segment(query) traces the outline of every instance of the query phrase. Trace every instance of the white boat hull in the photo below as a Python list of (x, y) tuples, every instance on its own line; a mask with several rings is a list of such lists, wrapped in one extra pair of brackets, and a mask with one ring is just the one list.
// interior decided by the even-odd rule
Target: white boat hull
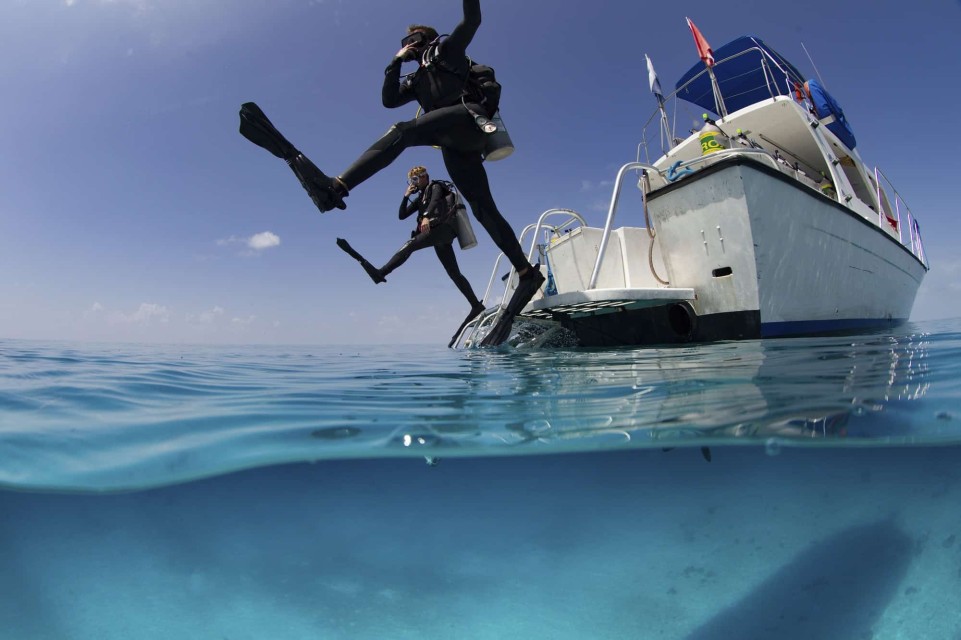
[[(597, 290), (585, 287), (598, 252), (599, 230), (587, 229), (548, 248), (559, 294), (536, 299), (524, 312), (530, 317), (555, 320), (574, 331), (584, 346), (689, 342), (864, 331), (891, 327), (907, 321), (926, 268), (890, 231), (809, 187), (750, 159), (731, 158), (649, 194), (648, 212), (657, 235), (652, 241), (645, 230), (619, 229), (611, 237), (617, 239), (608, 249)], [(647, 256), (653, 242), (656, 269), (669, 283), (656, 283), (651, 276), (640, 277), (640, 269), (621, 268)]]
[(758, 311), (761, 337), (871, 328), (903, 323), (908, 319), (919, 286), (926, 270), (923, 264), (882, 228), (828, 198), (750, 160), (725, 162), (651, 195), (649, 209), (672, 286), (690, 287), (699, 293), (692, 306), (700, 318), (720, 313)]

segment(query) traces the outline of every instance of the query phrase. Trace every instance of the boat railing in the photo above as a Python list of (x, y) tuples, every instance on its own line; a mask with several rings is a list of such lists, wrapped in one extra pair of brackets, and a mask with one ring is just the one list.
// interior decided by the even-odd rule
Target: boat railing
[[(765, 149), (759, 148), (737, 147), (738, 148), (725, 149), (713, 152), (707, 155), (700, 156), (690, 160), (676, 163), (671, 166), (674, 174), (680, 177), (687, 174), (682, 171), (703, 163), (713, 162), (721, 158), (734, 155), (752, 155), (757, 156), (771, 163), (772, 167), (779, 170), (788, 170), (792, 172), (798, 171), (789, 165), (779, 163), (777, 157), (772, 153)], [(668, 170), (667, 172), (663, 172), (657, 171), (660, 175), (669, 176), (673, 172)], [(675, 178), (665, 177), (671, 183)]]
[[(565, 229), (576, 223), (582, 226), (586, 226), (586, 222), (581, 215), (572, 209), (554, 208), (545, 211), (539, 217), (536, 223), (527, 225), (522, 231), (519, 237), (519, 243), (522, 247), (529, 233), (533, 232), (530, 249), (527, 255), (528, 262), (532, 261), (535, 251), (538, 247), (538, 236), (542, 231), (548, 234), (557, 235), (560, 230)], [(483, 327), (493, 323), (497, 317), (498, 313), (492, 313), (480, 317), (462, 330), (455, 340), (455, 344), (470, 343), (478, 331)], [(495, 260), (488, 284), (481, 302), (486, 308), (488, 299), (496, 281), (501, 260), (505, 257), (502, 251)], [(501, 278), (506, 284), (499, 305), (506, 305), (510, 288), (509, 284), (517, 270), (512, 266), (510, 271)], [(548, 218), (560, 215), (568, 216), (564, 222), (558, 225), (545, 225)]]
[[(896, 223), (899, 241), (907, 248), (924, 264), (925, 268), (929, 268), (922, 242), (919, 226), (906, 203), (891, 181), (877, 166), (874, 172), (876, 192), (879, 205), (878, 218), (879, 225), (888, 224), (886, 218)], [(907, 224), (907, 239), (903, 231), (905, 220)], [(887, 193), (893, 194), (894, 198), (892, 203)]]
[[(657, 174), (669, 182), (685, 175), (684, 170), (699, 164), (732, 155), (754, 155), (763, 158), (772, 163), (775, 170), (780, 168), (776, 158), (770, 153), (763, 149), (745, 148), (739, 148), (719, 151), (684, 162), (674, 164), (669, 171), (663, 172), (650, 164), (635, 161), (624, 165), (618, 171), (614, 185), (611, 200), (596, 259), (589, 282), (588, 289), (594, 289), (597, 283), (611, 234), (613, 229), (624, 176), (627, 172), (640, 170), (644, 171), (646, 175)], [(647, 207), (647, 187), (641, 183), (641, 192), (644, 199), (643, 206)], [(664, 176), (672, 173), (679, 177), (673, 178)]]
[[(581, 215), (572, 209), (560, 208), (553, 208), (542, 213), (537, 222), (526, 226), (522, 231), (519, 237), (519, 243), (522, 247), (528, 235), (533, 231), (530, 250), (527, 255), (528, 262), (532, 263), (534, 253), (537, 248), (537, 239), (542, 230), (555, 235), (558, 231), (576, 223), (586, 227), (586, 223)], [(496, 280), (500, 262), (505, 255), (501, 252), (497, 257), (482, 301), (485, 305)], [(568, 216), (564, 222), (558, 225), (546, 226), (545, 223), (548, 218), (558, 215), (564, 215)], [(507, 274), (501, 278), (506, 282), (510, 282), (516, 270), (513, 266)], [(501, 304), (505, 304), (510, 287), (506, 287), (502, 296)]]
[[(697, 130), (693, 127), (700, 126), (701, 120), (700, 113), (703, 109), (679, 96), (685, 89), (710, 71), (706, 68), (666, 96), (645, 123), (642, 132), (642, 139), (638, 146), (637, 160), (640, 161), (640, 148), (644, 148), (646, 161), (651, 162), (648, 139), (649, 128), (656, 123), (659, 135), (660, 149), (659, 157), (674, 147), (679, 142)], [(752, 47), (715, 62), (714, 70), (742, 56), (757, 53), (760, 57), (760, 69), (770, 98), (786, 95), (776, 77), (783, 75), (790, 82), (796, 81), (781, 64), (760, 47)], [(689, 117), (692, 126), (681, 138), (677, 137), (679, 114), (683, 122)], [(723, 87), (719, 87), (720, 95), (716, 97), (723, 103), (724, 98)], [(720, 105), (716, 108), (720, 111)]]
[[(596, 285), (613, 226), (622, 186), (624, 174), (632, 170), (641, 170), (659, 173), (654, 165), (638, 162), (632, 162), (622, 165), (617, 174), (605, 224), (594, 267), (589, 282), (588, 289), (594, 289)], [(646, 194), (642, 188), (642, 193), (646, 203)]]

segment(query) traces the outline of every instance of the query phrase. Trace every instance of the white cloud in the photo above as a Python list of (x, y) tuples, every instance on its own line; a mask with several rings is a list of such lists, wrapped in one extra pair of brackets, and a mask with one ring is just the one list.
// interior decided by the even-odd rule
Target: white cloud
[(226, 238), (219, 239), (215, 242), (219, 246), (225, 246), (233, 244), (244, 244), (250, 251), (243, 255), (255, 255), (259, 252), (269, 248), (275, 247), (281, 244), (280, 238), (274, 233), (270, 231), (264, 231), (247, 237), (230, 236)]
[(87, 318), (99, 317), (99, 315), (104, 309), (103, 305), (98, 302), (94, 302), (90, 307), (83, 312), (82, 317)]
[(223, 316), (225, 312), (223, 308), (215, 305), (213, 308), (202, 312), (198, 315), (190, 314), (186, 314), (185, 321), (189, 324), (197, 324), (210, 325), (214, 323), (218, 318)]
[(208, 323), (213, 322), (214, 319), (224, 314), (224, 309), (218, 306), (216, 306), (210, 310), (205, 311), (201, 314), (199, 318), (201, 322)]
[(256, 317), (255, 315), (250, 315), (246, 318), (235, 317), (231, 319), (231, 323), (236, 326), (247, 326), (251, 324), (255, 321)]
[(118, 313), (111, 317), (111, 321), (116, 323), (131, 324), (150, 325), (154, 320), (160, 323), (167, 323), (170, 319), (170, 313), (166, 306), (153, 303), (141, 303), (138, 309), (130, 314)]
[(255, 250), (261, 250), (272, 247), (278, 246), (280, 243), (280, 238), (275, 234), (269, 231), (263, 231), (265, 232), (258, 233), (250, 237), (247, 242), (248, 247)]

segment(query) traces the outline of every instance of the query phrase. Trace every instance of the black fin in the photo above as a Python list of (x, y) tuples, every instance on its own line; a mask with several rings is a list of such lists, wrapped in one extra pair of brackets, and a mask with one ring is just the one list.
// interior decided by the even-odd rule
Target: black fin
[(509, 338), (514, 319), (533, 297), (546, 280), (544, 276), (540, 271), (540, 263), (532, 266), (525, 276), (520, 277), (518, 285), (506, 307), (501, 313), (500, 317), (495, 325), (483, 340), (480, 346), (497, 346), (502, 344)]
[(364, 270), (371, 278), (375, 284), (384, 283), (386, 279), (377, 268), (376, 268), (360, 254), (355, 250), (351, 246), (346, 239), (341, 238), (337, 238), (336, 241), (337, 246), (350, 256), (359, 262)]
[(286, 160), (295, 156), (300, 152), (277, 130), (264, 113), (254, 102), (243, 103), (240, 112), (240, 133), (251, 142), (265, 149), (277, 157)]
[(321, 171), (304, 155), (295, 148), (279, 131), (255, 103), (249, 102), (243, 104), (240, 110), (240, 133), (251, 142), (287, 162), (317, 208), (323, 213), (335, 209), (347, 209), (342, 196), (336, 188), (333, 180)]
[(352, 248), (346, 239), (341, 238), (337, 238), (336, 241), (337, 246), (350, 256), (356, 260), (360, 262), (365, 260), (362, 255)]
[(473, 306), (468, 314), (453, 335), (448, 345), (448, 348), (452, 348), (456, 341), (467, 325), (485, 310), (485, 307), (479, 303), (477, 305)]
[(343, 197), (334, 186), (334, 181), (321, 171), (304, 155), (300, 153), (287, 161), (292, 170), (315, 205), (322, 213), (327, 212), (335, 208), (342, 210), (347, 209)]

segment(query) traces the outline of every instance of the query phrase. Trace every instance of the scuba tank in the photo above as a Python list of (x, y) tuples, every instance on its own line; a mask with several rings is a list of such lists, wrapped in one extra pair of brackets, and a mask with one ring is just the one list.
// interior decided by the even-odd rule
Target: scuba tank
[(464, 204), (459, 193), (455, 191), (456, 197), (455, 213), (452, 221), (459, 245), (462, 250), (466, 250), (475, 247), (478, 243)]
[(487, 141), (484, 150), (482, 154), (485, 161), (496, 161), (507, 157), (512, 154), (514, 150), (514, 146), (501, 117), (498, 110), (488, 122), (497, 128), (490, 132), (484, 131), (487, 135)]
[(705, 113), (702, 117), (705, 123), (702, 127), (699, 133), (699, 138), (703, 156), (729, 148), (729, 139), (711, 118)]

